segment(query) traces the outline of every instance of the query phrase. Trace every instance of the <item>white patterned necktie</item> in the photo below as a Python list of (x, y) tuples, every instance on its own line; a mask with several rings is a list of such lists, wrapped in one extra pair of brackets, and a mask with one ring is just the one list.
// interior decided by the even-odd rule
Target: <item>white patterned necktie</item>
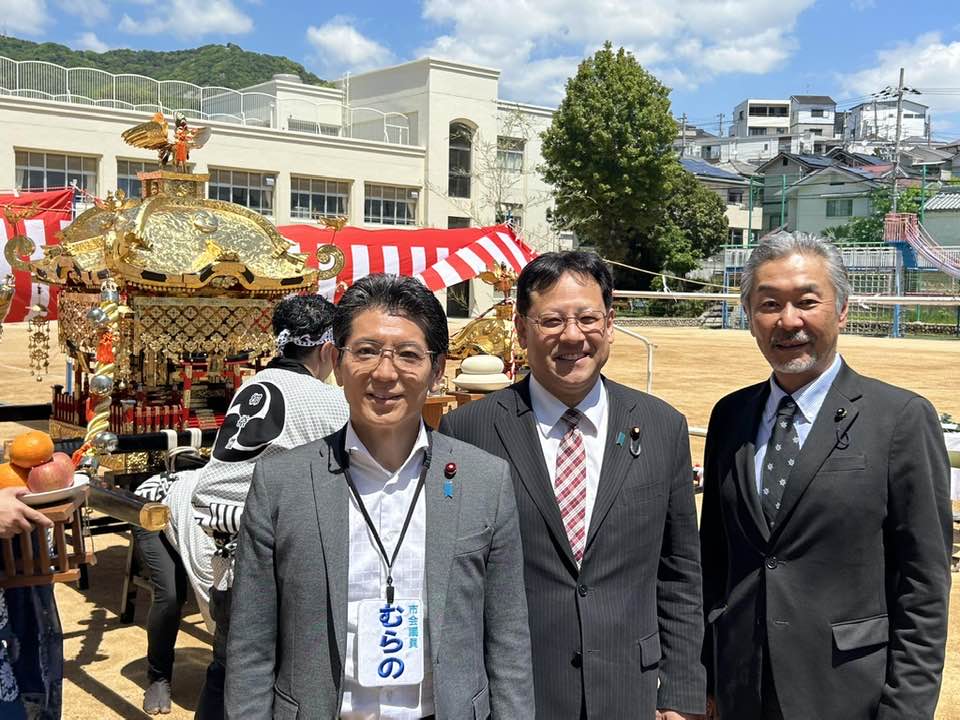
[(769, 526), (773, 527), (779, 511), (787, 482), (799, 455), (800, 447), (799, 437), (795, 427), (796, 403), (790, 395), (784, 395), (778, 406), (770, 439), (767, 446), (763, 462), (761, 504)]
[(578, 426), (582, 416), (580, 412), (574, 409), (568, 409), (560, 419), (568, 427), (560, 442), (556, 461), (555, 494), (570, 545), (578, 565), (582, 562), (586, 536), (585, 514), (586, 506), (586, 456), (582, 434)]

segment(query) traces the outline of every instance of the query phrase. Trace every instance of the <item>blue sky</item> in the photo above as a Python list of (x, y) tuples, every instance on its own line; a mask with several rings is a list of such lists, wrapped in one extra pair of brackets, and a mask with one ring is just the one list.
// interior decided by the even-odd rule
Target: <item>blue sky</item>
[(715, 132), (722, 112), (727, 125), (734, 105), (746, 97), (788, 97), (792, 94), (827, 94), (844, 107), (896, 81), (899, 66), (906, 67), (906, 85), (925, 91), (918, 99), (931, 107), (934, 138), (960, 138), (960, 2), (953, 0), (713, 0), (413, 0), (335, 2), (266, 0), (129, 0), (0, 0), (0, 33), (98, 51), (114, 48), (177, 49), (208, 43), (234, 42), (249, 50), (286, 55), (326, 78), (410, 60), (427, 54), (500, 68), (502, 98), (554, 106), (562, 96), (564, 83), (580, 61), (608, 39), (633, 51), (639, 60), (671, 88), (674, 111)]

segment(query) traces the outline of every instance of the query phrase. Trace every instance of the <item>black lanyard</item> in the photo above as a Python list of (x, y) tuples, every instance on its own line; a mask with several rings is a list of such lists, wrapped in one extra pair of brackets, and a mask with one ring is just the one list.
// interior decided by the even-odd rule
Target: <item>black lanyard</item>
[(349, 467), (349, 454), (344, 446), (343, 455), (344, 459), (343, 470), (346, 481), (355, 498), (359, 509), (368, 527), (383, 561), (387, 568), (386, 603), (391, 606), (394, 602), (395, 589), (393, 585), (392, 568), (401, 547), (416, 507), (417, 501), (425, 483), (425, 479), (432, 459), (432, 438), (428, 430), (427, 435), (428, 443), (419, 477), (412, 500), (392, 555), (389, 559), (379, 534), (367, 510), (359, 492), (350, 474)]

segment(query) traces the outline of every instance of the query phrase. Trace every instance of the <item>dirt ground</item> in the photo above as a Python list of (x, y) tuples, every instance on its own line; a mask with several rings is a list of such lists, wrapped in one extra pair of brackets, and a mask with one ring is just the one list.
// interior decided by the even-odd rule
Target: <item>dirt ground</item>
[[(66, 673), (64, 718), (103, 719), (145, 717), (139, 708), (145, 683), (146, 636), (144, 626), (149, 597), (141, 589), (134, 624), (123, 625), (118, 616), (127, 540), (125, 535), (106, 535), (93, 538), (99, 564), (90, 570), (91, 588), (84, 593), (69, 585), (56, 586), (65, 640)], [(634, 330), (656, 343), (653, 392), (685, 412), (691, 427), (705, 427), (714, 402), (729, 391), (765, 378), (769, 372), (751, 337), (743, 331), (716, 331), (688, 328), (641, 328)], [(840, 343), (841, 354), (857, 371), (919, 392), (931, 400), (938, 410), (960, 418), (960, 342), (933, 340), (899, 340), (842, 336)], [(63, 380), (63, 358), (53, 352), (49, 374), (38, 384), (27, 371), (26, 328), (7, 325), (0, 343), (0, 401), (8, 403), (49, 402), (49, 385)], [(191, 718), (209, 655), (210, 639), (191, 600), (179, 635), (173, 688), (174, 710), (169, 719)], [(960, 719), (960, 591), (955, 583), (952, 593), (952, 608), (944, 683), (937, 719)], [(646, 382), (646, 353), (641, 342), (618, 333), (606, 372), (610, 378), (642, 389)], [(0, 439), (11, 437), (23, 427), (0, 423)], [(691, 445), (695, 463), (702, 458), (702, 440), (692, 437)]]

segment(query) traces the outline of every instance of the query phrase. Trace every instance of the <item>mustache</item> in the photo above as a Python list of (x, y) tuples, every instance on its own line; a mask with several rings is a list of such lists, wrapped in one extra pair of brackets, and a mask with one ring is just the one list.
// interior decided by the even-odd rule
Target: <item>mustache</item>
[(800, 330), (794, 333), (775, 333), (771, 338), (771, 346), (787, 343), (796, 343), (798, 344), (811, 342), (813, 338), (810, 334), (803, 330)]

